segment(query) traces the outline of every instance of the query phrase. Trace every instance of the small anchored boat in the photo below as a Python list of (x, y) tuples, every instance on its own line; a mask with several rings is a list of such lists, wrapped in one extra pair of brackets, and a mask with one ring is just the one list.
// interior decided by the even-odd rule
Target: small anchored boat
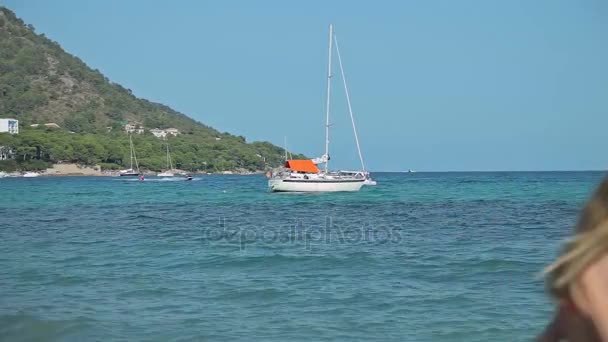
[(26, 178), (30, 178), (39, 177), (40, 175), (39, 173), (33, 172), (27, 172), (25, 173), (24, 173), (22, 177)]
[[(129, 135), (130, 149), (130, 168), (128, 169), (123, 170), (119, 171), (119, 175), (122, 176), (139, 176), (140, 172), (139, 168), (131, 135)], [(135, 168), (134, 170), (134, 166), (135, 164)]]
[(167, 156), (166, 154), (167, 169), (156, 176), (161, 177), (173, 177), (176, 175), (171, 171), (175, 168), (173, 168), (172, 160), (170, 155), (169, 146), (167, 142), (166, 146), (166, 150)]

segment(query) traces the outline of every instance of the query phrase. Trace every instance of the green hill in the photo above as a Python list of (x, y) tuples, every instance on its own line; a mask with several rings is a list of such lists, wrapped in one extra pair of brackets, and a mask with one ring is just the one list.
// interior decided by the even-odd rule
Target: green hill
[[(7, 8), (0, 6), (0, 117), (18, 118), (21, 131), (19, 135), (0, 134), (0, 145), (14, 152), (15, 159), (14, 163), (31, 166), (33, 161), (49, 162), (68, 161), (86, 164), (100, 163), (108, 167), (123, 166), (128, 160), (128, 138), (123, 128), (126, 123), (138, 124), (145, 128), (145, 134), (134, 135), (134, 142), (143, 167), (155, 170), (161, 168), (164, 155), (163, 141), (151, 135), (148, 130), (154, 128), (177, 128), (182, 134), (168, 137), (177, 164), (192, 170), (214, 170), (218, 171), (240, 169), (257, 170), (278, 164), (282, 161), (283, 149), (267, 142), (246, 143), (244, 137), (220, 132), (166, 106), (135, 97), (130, 90), (112, 82), (99, 71), (91, 69), (82, 60), (64, 51), (59, 44), (40, 34), (36, 34), (33, 26), (26, 24)], [(61, 128), (56, 129), (42, 128), (33, 129), (30, 124), (57, 123)]]

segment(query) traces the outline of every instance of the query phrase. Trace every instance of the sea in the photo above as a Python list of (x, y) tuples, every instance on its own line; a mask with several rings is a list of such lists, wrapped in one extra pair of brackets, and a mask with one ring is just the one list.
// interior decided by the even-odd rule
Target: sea
[(378, 184), (364, 187), (360, 192), (311, 194), (268, 193), (265, 175), (196, 175), (193, 180), (148, 178), (144, 181), (118, 177), (49, 177), (0, 179), (0, 341), (531, 341), (547, 322), (553, 310), (551, 299), (546, 296), (541, 273), (571, 232), (581, 206), (605, 174), (601, 172), (515, 172), (419, 173), (372, 173)]

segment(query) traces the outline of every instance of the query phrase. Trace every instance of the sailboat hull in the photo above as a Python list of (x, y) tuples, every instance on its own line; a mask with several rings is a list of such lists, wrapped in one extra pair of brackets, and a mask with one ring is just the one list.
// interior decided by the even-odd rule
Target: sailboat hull
[(122, 176), (139, 176), (139, 172), (137, 170), (131, 169), (127, 169), (119, 172), (119, 175)]
[(360, 190), (364, 183), (364, 179), (358, 180), (315, 180), (293, 179), (270, 179), (268, 183), (269, 190), (272, 192), (354, 192)]

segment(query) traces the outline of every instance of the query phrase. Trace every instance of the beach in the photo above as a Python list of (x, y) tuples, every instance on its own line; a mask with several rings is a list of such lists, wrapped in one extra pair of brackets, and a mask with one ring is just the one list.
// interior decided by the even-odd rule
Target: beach
[[(17, 172), (3, 173), (3, 176), (19, 177), (27, 173), (36, 173), (41, 176), (91, 176), (100, 177), (104, 176), (113, 177), (119, 176), (119, 170), (104, 170), (99, 166), (91, 166), (72, 163), (62, 163), (60, 164), (53, 164), (53, 166), (42, 171), (33, 170)], [(263, 174), (265, 171), (250, 171), (242, 169), (236, 169), (238, 170), (233, 170), (210, 172), (206, 170), (198, 170), (190, 172), (181, 171), (185, 173), (198, 174), (212, 174), (235, 175), (244, 175)], [(141, 170), (141, 173), (147, 176), (152, 176), (156, 175), (161, 171)]]
[(111, 173), (102, 171), (99, 166), (86, 166), (75, 164), (54, 164), (52, 168), (49, 168), (44, 171), (44, 175), (55, 176), (68, 176), (72, 175), (87, 176), (101, 176), (108, 175)]

